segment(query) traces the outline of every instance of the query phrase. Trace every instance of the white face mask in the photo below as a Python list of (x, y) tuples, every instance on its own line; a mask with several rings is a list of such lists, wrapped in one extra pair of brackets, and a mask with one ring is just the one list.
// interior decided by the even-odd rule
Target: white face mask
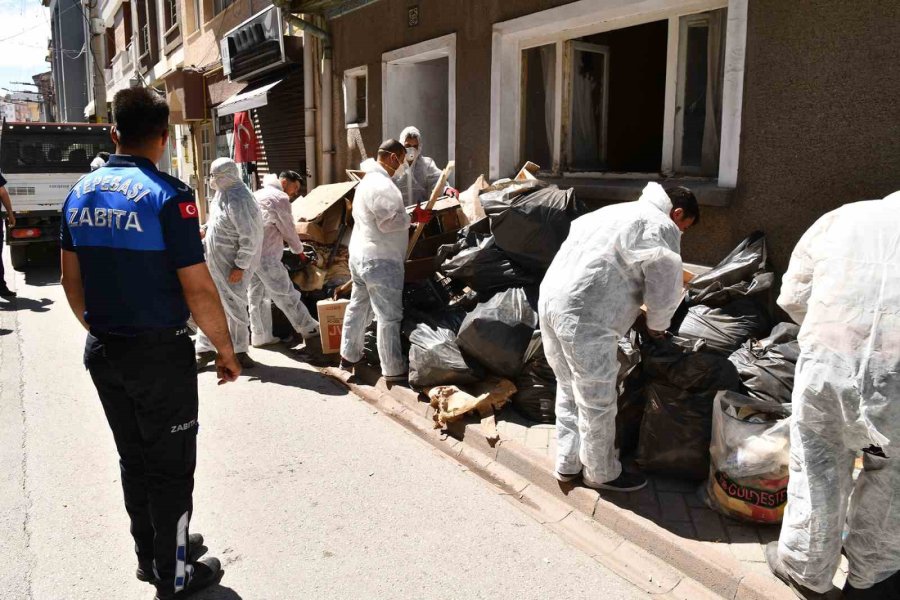
[(418, 155), (418, 148), (412, 147), (406, 147), (406, 158), (408, 163), (414, 162)]

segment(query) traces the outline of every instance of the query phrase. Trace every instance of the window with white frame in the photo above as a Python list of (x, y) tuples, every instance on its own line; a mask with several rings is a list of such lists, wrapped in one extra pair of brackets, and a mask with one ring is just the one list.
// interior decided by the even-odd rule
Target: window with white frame
[(367, 65), (345, 71), (343, 83), (344, 103), (345, 125), (354, 125), (362, 127), (367, 125), (367, 94), (368, 88)]
[[(660, 20), (523, 49), (521, 53), (522, 108), (520, 119), (520, 161), (531, 160), (550, 173), (672, 173), (714, 177), (718, 173), (722, 115), (726, 8), (670, 19)], [(667, 96), (674, 94), (674, 114), (667, 116)], [(677, 54), (670, 50), (673, 39), (677, 39)], [(664, 160), (664, 153), (671, 152), (671, 158)], [(678, 32), (669, 31), (675, 22)]]

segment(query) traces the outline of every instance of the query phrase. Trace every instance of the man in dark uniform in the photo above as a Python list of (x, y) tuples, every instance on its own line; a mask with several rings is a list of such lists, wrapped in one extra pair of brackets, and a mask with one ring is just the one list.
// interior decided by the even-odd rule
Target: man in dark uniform
[(198, 423), (197, 373), (193, 346), (186, 323), (190, 314), (216, 347), (219, 384), (236, 380), (241, 370), (234, 353), (221, 303), (204, 261), (197, 211), (191, 188), (155, 168), (167, 145), (169, 107), (155, 91), (139, 87), (119, 91), (114, 97), (112, 138), (117, 148), (106, 165), (83, 177), (70, 191), (64, 206), (61, 233), (62, 284), (73, 312), (88, 332), (84, 357), (110, 425), (119, 454), (124, 497), (138, 556), (137, 578), (157, 586), (157, 600), (180, 599), (219, 580), (221, 566), (216, 558), (193, 559), (190, 546), (203, 542), (199, 535), (189, 536)]

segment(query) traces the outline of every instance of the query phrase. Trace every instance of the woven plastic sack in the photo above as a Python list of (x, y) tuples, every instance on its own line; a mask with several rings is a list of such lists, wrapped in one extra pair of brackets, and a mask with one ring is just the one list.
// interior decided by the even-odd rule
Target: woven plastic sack
[(782, 404), (757, 400), (734, 392), (724, 391), (716, 395), (713, 411), (713, 430), (710, 448), (711, 461), (709, 477), (706, 486), (706, 499), (710, 507), (730, 517), (759, 524), (776, 524), (781, 522), (787, 498), (789, 451), (789, 427), (790, 407)]

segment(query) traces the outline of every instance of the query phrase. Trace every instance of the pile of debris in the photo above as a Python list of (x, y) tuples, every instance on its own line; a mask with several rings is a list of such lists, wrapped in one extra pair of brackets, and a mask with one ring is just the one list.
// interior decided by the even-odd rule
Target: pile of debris
[[(401, 331), (409, 351), (409, 378), (411, 387), (434, 398), (480, 398), (478, 406), (499, 408), (511, 395), (512, 405), (528, 416), (552, 422), (555, 379), (542, 351), (536, 307), (540, 281), (568, 234), (571, 222), (586, 211), (570, 189), (564, 190), (536, 179), (524, 168), (517, 178), (486, 186), (482, 178), (462, 194), (458, 203), (461, 228), (450, 240), (434, 249), (431, 267), (434, 275), (407, 285), (404, 297), (404, 323)], [(367, 358), (371, 364), (378, 361), (373, 328), (367, 339)], [(485, 405), (484, 381), (493, 392), (493, 399)], [(464, 414), (455, 408), (450, 419)], [(437, 422), (440, 427), (448, 420), (442, 415)]]
[[(774, 275), (768, 267), (765, 235), (758, 232), (749, 236), (714, 268), (698, 276), (686, 277), (685, 297), (664, 340), (652, 339), (642, 333), (641, 319), (619, 343), (617, 446), (623, 455), (633, 453), (641, 470), (698, 481), (704, 480), (709, 505), (731, 516), (763, 523), (780, 521), (787, 480), (787, 427), (798, 347), (796, 326), (784, 323), (774, 327)], [(537, 307), (540, 282), (568, 234), (572, 221), (587, 212), (573, 192), (538, 180), (525, 168), (516, 178), (487, 185), (482, 178), (443, 208), (436, 222), (409, 255), (404, 301), (403, 344), (409, 356), (409, 378), (412, 388), (427, 395), (435, 409), (435, 427), (443, 427), (469, 413), (477, 413), (490, 439), (498, 439), (493, 414), (508, 402), (527, 419), (553, 424), (557, 382), (543, 352)], [(366, 359), (375, 366), (379, 363), (374, 324), (366, 336)]]

